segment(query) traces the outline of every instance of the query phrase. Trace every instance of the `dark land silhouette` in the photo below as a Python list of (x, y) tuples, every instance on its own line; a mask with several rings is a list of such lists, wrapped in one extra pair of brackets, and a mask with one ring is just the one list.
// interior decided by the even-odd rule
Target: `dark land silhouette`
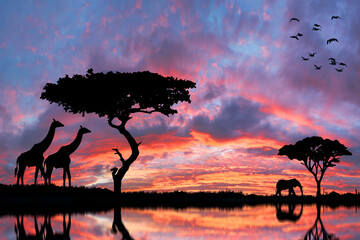
[(174, 207), (178, 208), (191, 207), (217, 207), (221, 208), (232, 207), (241, 207), (245, 205), (270, 204), (311, 204), (318, 203), (332, 207), (343, 206), (360, 206), (360, 195), (348, 193), (346, 194), (339, 194), (334, 192), (317, 197), (304, 195), (305, 196), (278, 196), (272, 195), (268, 196), (251, 194), (244, 194), (241, 192), (225, 191), (215, 192), (194, 192), (192, 193), (180, 191), (168, 192), (129, 192), (115, 193), (109, 189), (103, 188), (69, 187), (61, 187), (53, 185), (27, 185), (23, 186), (13, 185), (0, 185), (0, 212), (20, 212), (41, 209), (45, 211), (53, 209), (60, 209), (68, 211), (79, 210), (89, 211), (91, 210), (111, 208), (117, 205), (132, 207)]
[(43, 165), (44, 159), (44, 155), (43, 157), (44, 152), (48, 149), (54, 137), (56, 128), (65, 126), (62, 123), (53, 119), (49, 130), (45, 138), (40, 142), (36, 144), (28, 151), (20, 154), (16, 161), (16, 167), (14, 171), (17, 178), (17, 183), (18, 185), (21, 178), (21, 184), (24, 185), (23, 178), (25, 171), (26, 167), (36, 167), (34, 184), (36, 185), (37, 181), (38, 171), (40, 171), (46, 182), (45, 174)]
[[(109, 126), (115, 129), (127, 139), (131, 149), (131, 154), (126, 160), (122, 157), (119, 151), (117, 152), (120, 157), (122, 164), (121, 168), (111, 168), (114, 184), (114, 192), (121, 192), (121, 187), (122, 179), (132, 163), (137, 159), (140, 153), (139, 148), (140, 142), (138, 143), (126, 128), (127, 122), (132, 118), (131, 115), (135, 113), (145, 113), (150, 114), (157, 112), (167, 116), (178, 113), (172, 106), (180, 102), (186, 102), (191, 103), (189, 89), (195, 88), (196, 84), (189, 80), (184, 80), (171, 77), (164, 77), (158, 74), (146, 71), (144, 72), (122, 73), (118, 72), (98, 73), (94, 73), (93, 69), (89, 69), (85, 75), (75, 75), (72, 77), (66, 76), (58, 80), (56, 84), (48, 83), (44, 86), (44, 90), (41, 95), (41, 99), (56, 103), (64, 108), (64, 110), (75, 114), (95, 113), (100, 117), (106, 117)], [(117, 119), (120, 123), (113, 122)]]
[(82, 140), (83, 135), (91, 132), (90, 130), (84, 127), (80, 126), (80, 129), (79, 129), (75, 138), (70, 144), (63, 146), (55, 153), (50, 155), (45, 159), (46, 171), (46, 180), (47, 178), (50, 185), (51, 183), (51, 177), (53, 169), (54, 168), (63, 168), (63, 185), (65, 188), (66, 175), (68, 178), (69, 186), (71, 186), (70, 161), (71, 162), (70, 156), (79, 146)]

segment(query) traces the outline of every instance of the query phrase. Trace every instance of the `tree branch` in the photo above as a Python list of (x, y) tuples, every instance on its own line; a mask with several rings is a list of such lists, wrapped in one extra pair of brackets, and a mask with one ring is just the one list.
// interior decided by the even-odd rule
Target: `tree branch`
[(119, 126), (120, 125), (116, 125), (112, 123), (112, 122), (114, 118), (115, 117), (109, 117), (108, 119), (108, 123), (110, 127), (117, 128), (118, 130)]
[(130, 113), (134, 113), (138, 112), (151, 114), (152, 113), (157, 111), (159, 111), (155, 109), (153, 110), (143, 110), (140, 108), (131, 108), (130, 111)]
[(120, 125), (116, 125), (111, 121), (113, 121), (115, 117), (110, 117), (108, 118), (108, 122), (109, 126), (110, 126), (119, 130), (121, 129), (119, 128), (125, 128), (125, 126), (129, 119), (130, 121), (131, 117), (127, 116), (128, 117), (121, 117), (123, 118), (117, 117), (121, 122)]
[[(316, 174), (312, 171), (312, 168), (309, 168), (311, 167), (306, 164), (304, 164), (307, 169), (308, 169), (311, 174), (313, 174), (313, 175), (315, 178), (316, 180), (317, 178)], [(308, 162), (309, 164), (310, 166), (310, 161)]]
[(115, 149), (111, 149), (115, 151), (115, 153), (113, 153), (119, 155), (121, 162), (124, 163), (125, 161), (122, 155), (119, 151), (118, 149), (114, 148)]

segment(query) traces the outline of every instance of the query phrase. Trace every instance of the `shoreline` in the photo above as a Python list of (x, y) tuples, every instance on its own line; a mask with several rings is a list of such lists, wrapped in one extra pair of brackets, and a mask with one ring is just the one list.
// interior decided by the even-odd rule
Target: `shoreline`
[(252, 194), (248, 195), (241, 192), (223, 191), (225, 192), (185, 192), (181, 191), (167, 192), (128, 192), (117, 194), (108, 189), (104, 188), (68, 187), (61, 187), (53, 185), (49, 186), (41, 185), (36, 186), (32, 185), (19, 186), (15, 185), (6, 185), (0, 184), (0, 214), (6, 212), (13, 211), (17, 212), (32, 209), (39, 211), (40, 209), (70, 211), (74, 210), (79, 211), (100, 211), (114, 208), (119, 206), (124, 207), (151, 208), (165, 207), (166, 208), (186, 208), (190, 207), (203, 208), (241, 208), (245, 206), (252, 206), (264, 204), (276, 205), (280, 204), (293, 205), (304, 204), (302, 205), (319, 204), (333, 208), (342, 206), (351, 207), (360, 206), (360, 195), (348, 193), (344, 194), (332, 193), (318, 197), (310, 196), (270, 196), (256, 195)]

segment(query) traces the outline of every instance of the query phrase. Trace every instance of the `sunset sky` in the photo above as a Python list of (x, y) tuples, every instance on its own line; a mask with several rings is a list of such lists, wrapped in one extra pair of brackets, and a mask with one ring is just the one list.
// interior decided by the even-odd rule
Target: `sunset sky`
[[(326, 172), (322, 184), (325, 191), (352, 192), (360, 188), (360, 35), (359, 20), (360, 4), (359, 0), (337, 1), (320, 1), (316, 0), (294, 1), (271, 0), (257, 1), (194, 1), (190, 0), (166, 1), (3, 1), (0, 11), (0, 184), (15, 184), (14, 170), (17, 157), (45, 137), (53, 118), (63, 123), (65, 127), (57, 129), (52, 145), (45, 153), (45, 157), (72, 141), (81, 124), (91, 130), (90, 134), (85, 135), (79, 148), (71, 157), (72, 184), (76, 186), (98, 186), (113, 189), (110, 168), (122, 165), (111, 149), (117, 147), (126, 158), (131, 153), (125, 138), (107, 124), (106, 118), (99, 118), (95, 115), (80, 116), (66, 113), (61, 107), (39, 99), (44, 85), (66, 75), (83, 74), (91, 67), (96, 72), (118, 71), (123, 72), (148, 71), (189, 80), (196, 82), (197, 88), (191, 90), (191, 104), (185, 103), (177, 105), (178, 114), (168, 117), (158, 114), (135, 114), (126, 126), (140, 144), (140, 157), (131, 167), (123, 182), (124, 191), (215, 191), (227, 189), (252, 194), (274, 194), (276, 182), (280, 179), (296, 178), (304, 185), (304, 194), (316, 194), (316, 185), (312, 176), (299, 161), (277, 156), (280, 147), (314, 135), (340, 140), (354, 155), (340, 158), (340, 163)], [(27, 168), (25, 175), (26, 182), (32, 185), (35, 168)], [(54, 184), (62, 184), (62, 170), (58, 169), (53, 172)], [(348, 66), (329, 65), (330, 56)], [(312, 31), (313, 24), (321, 24), (321, 31)], [(313, 52), (317, 53), (306, 62), (301, 59)], [(289, 37), (298, 33), (304, 34), (297, 40)], [(339, 42), (325, 43), (329, 38), (337, 38)], [(331, 20), (331, 16), (340, 16), (341, 19)], [(316, 71), (314, 64), (323, 67)], [(293, 17), (301, 21), (288, 21)], [(338, 73), (334, 68), (344, 69)]]

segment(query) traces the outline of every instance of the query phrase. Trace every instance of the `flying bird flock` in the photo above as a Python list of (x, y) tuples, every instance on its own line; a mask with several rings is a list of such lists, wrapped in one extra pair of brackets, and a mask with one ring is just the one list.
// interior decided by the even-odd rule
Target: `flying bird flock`
[[(334, 69), (338, 72), (343, 72), (344, 68), (348, 66), (345, 63), (341, 62), (337, 62), (335, 58), (331, 57), (329, 59), (328, 57), (329, 65), (335, 66)], [(307, 56), (308, 57), (301, 56), (302, 61), (309, 61), (310, 58), (315, 58), (316, 53), (318, 52), (309, 52)], [(338, 43), (340, 41), (336, 38), (330, 38), (326, 41), (326, 45), (329, 45), (334, 43)], [(319, 24), (315, 23), (314, 25), (313, 23), (312, 31), (321, 31), (323, 27)], [(302, 33), (298, 33), (295, 35), (291, 35), (290, 38), (293, 39), (300, 40), (303, 35)], [(297, 18), (291, 18), (288, 23), (293, 22), (299, 22), (301, 21)], [(323, 65), (319, 65), (313, 64), (315, 68), (313, 69), (317, 70), (321, 70), (322, 66)], [(333, 16), (332, 15), (331, 20), (338, 20), (342, 18), (339, 16)]]

